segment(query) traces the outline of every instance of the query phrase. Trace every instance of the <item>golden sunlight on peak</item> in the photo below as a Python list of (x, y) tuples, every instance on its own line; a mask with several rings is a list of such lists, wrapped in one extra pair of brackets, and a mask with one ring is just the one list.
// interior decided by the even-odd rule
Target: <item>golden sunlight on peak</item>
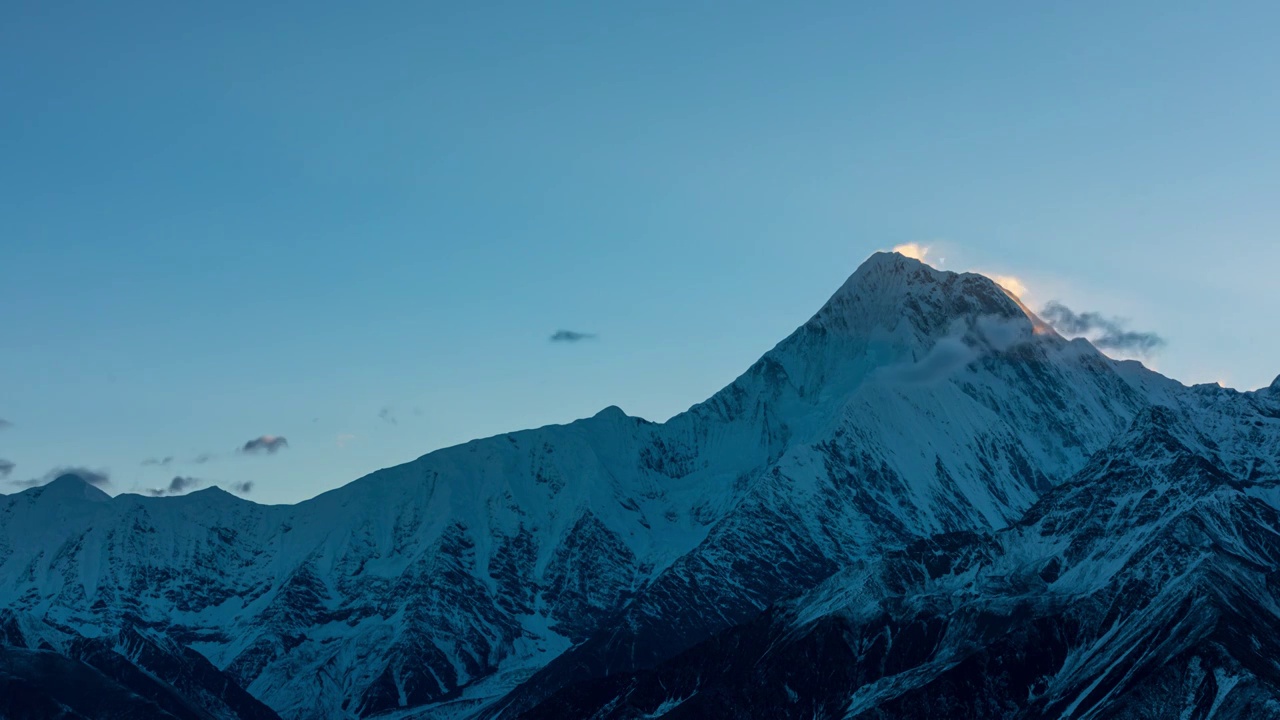
[(994, 274), (988, 277), (1004, 289), (1015, 296), (1020, 298), (1026, 295), (1028, 291), (1027, 286), (1014, 276)]
[(892, 252), (900, 254), (906, 257), (922, 261), (924, 262), (931, 248), (913, 242), (899, 245), (892, 248)]

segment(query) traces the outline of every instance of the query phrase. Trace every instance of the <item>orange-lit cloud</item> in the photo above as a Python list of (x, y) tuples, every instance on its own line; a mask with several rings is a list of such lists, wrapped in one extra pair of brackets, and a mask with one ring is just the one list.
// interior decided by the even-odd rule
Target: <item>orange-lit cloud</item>
[(995, 282), (1007, 291), (1020, 298), (1024, 296), (1028, 293), (1028, 289), (1025, 284), (1015, 277), (1010, 275), (993, 274), (988, 276)]
[(892, 248), (892, 252), (898, 253), (904, 256), (924, 262), (930, 250), (929, 246), (923, 246), (912, 241), (911, 243), (901, 244)]

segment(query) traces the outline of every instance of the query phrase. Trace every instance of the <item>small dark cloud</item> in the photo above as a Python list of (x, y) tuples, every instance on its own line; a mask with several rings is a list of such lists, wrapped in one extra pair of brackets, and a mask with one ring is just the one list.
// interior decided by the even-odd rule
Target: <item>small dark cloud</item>
[(146, 466), (167, 466), (173, 462), (174, 458), (171, 456), (167, 456), (163, 458), (148, 458), (142, 461), (141, 465)]
[(234, 482), (229, 484), (228, 487), (235, 492), (241, 494), (249, 494), (252, 490), (255, 484), (251, 481), (246, 481), (242, 482)]
[(1043, 309), (1040, 314), (1053, 328), (1064, 335), (1085, 336), (1099, 349), (1107, 349), (1146, 355), (1157, 350), (1165, 344), (1164, 338), (1153, 332), (1129, 331), (1122, 320), (1095, 312), (1078, 313), (1058, 301), (1051, 301)]
[(202, 481), (196, 478), (181, 476), (175, 476), (166, 488), (162, 488), (147, 490), (153, 496), (175, 495), (200, 485)]
[(596, 334), (592, 333), (586, 333), (568, 330), (557, 330), (550, 338), (550, 342), (578, 342), (584, 340), (597, 338)]
[(258, 453), (264, 453), (273, 454), (283, 448), (287, 448), (288, 444), (287, 439), (281, 436), (263, 435), (245, 443), (240, 450), (241, 453), (249, 454)]
[(214, 454), (207, 453), (203, 453), (198, 455), (192, 459), (192, 462), (196, 464), (204, 464), (209, 462), (215, 458)]
[(14, 424), (4, 419), (0, 419), (0, 430), (5, 430), (13, 426)]
[(398, 421), (392, 407), (384, 407), (378, 412), (378, 417), (383, 421), (394, 425), (398, 424)]
[(1122, 330), (1106, 333), (1092, 342), (1100, 348), (1134, 352), (1144, 355), (1149, 355), (1165, 345), (1165, 339), (1153, 332), (1126, 331)]
[(11, 461), (0, 459), (0, 478), (6, 478), (11, 475), (16, 466), (16, 464)]
[(13, 481), (13, 484), (22, 487), (33, 487), (42, 486), (65, 475), (72, 475), (78, 477), (85, 482), (98, 487), (102, 487), (110, 484), (108, 473), (104, 470), (93, 470), (81, 467), (58, 467), (49, 471), (40, 477), (22, 481)]

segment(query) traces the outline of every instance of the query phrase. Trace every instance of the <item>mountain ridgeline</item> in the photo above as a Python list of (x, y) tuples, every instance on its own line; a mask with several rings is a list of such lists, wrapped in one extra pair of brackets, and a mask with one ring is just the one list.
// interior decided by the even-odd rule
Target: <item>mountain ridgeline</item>
[(1280, 381), (1256, 393), (1178, 384), (1131, 361), (1110, 360), (1086, 341), (1062, 338), (985, 276), (944, 272), (894, 253), (869, 258), (817, 314), (712, 398), (659, 425), (612, 408), (574, 423), (512, 433), (444, 449), (293, 506), (261, 506), (213, 488), (178, 497), (109, 496), (73, 475), (0, 499), (0, 717), (325, 718), (1280, 718)]

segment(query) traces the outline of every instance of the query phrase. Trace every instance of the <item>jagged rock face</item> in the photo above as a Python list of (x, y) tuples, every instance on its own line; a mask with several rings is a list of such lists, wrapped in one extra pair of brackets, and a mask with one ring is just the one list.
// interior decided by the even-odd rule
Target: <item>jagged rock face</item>
[[(1235, 709), (1244, 714), (1268, 706), (1272, 681), (1237, 639), (1274, 621), (1273, 600), (1242, 625), (1237, 602), (1256, 602), (1275, 584), (1271, 538), (1239, 528), (1268, 527), (1280, 498), (1280, 393), (1188, 388), (1054, 334), (987, 278), (941, 272), (895, 254), (869, 259), (817, 314), (720, 393), (663, 424), (648, 423), (611, 408), (582, 421), (473, 441), (374, 474), (297, 506), (258, 506), (213, 489), (178, 498), (110, 497), (73, 478), (0, 499), (0, 606), (74, 636), (152, 638), (173, 658), (196, 657), (284, 717), (684, 716), (993, 716), (997, 708), (1072, 715), (1136, 712), (1141, 703)], [(1155, 632), (1139, 620), (1145, 613), (1181, 618), (1178, 632)], [(191, 703), (216, 717), (248, 716), (202, 697)], [(1134, 671), (1113, 682), (1106, 657)], [(63, 646), (40, 651), (80, 662)]]
[(1273, 718), (1280, 711), (1280, 511), (1255, 495), (1260, 487), (1241, 480), (1203, 454), (1203, 436), (1173, 410), (1158, 406), (1143, 412), (1113, 444), (1098, 453), (1075, 477), (1047, 493), (1018, 523), (994, 533), (962, 533), (919, 541), (872, 564), (850, 568), (751, 622), (719, 634), (649, 669), (570, 685), (523, 713), (522, 717), (634, 717), (1071, 718)]
[(84, 637), (71, 628), (54, 626), (31, 616), (4, 610), (0, 612), (0, 711), (0, 718), (176, 718), (198, 720), (213, 718), (274, 719), (280, 716), (244, 690), (201, 655), (164, 637), (131, 628), (113, 636)]

